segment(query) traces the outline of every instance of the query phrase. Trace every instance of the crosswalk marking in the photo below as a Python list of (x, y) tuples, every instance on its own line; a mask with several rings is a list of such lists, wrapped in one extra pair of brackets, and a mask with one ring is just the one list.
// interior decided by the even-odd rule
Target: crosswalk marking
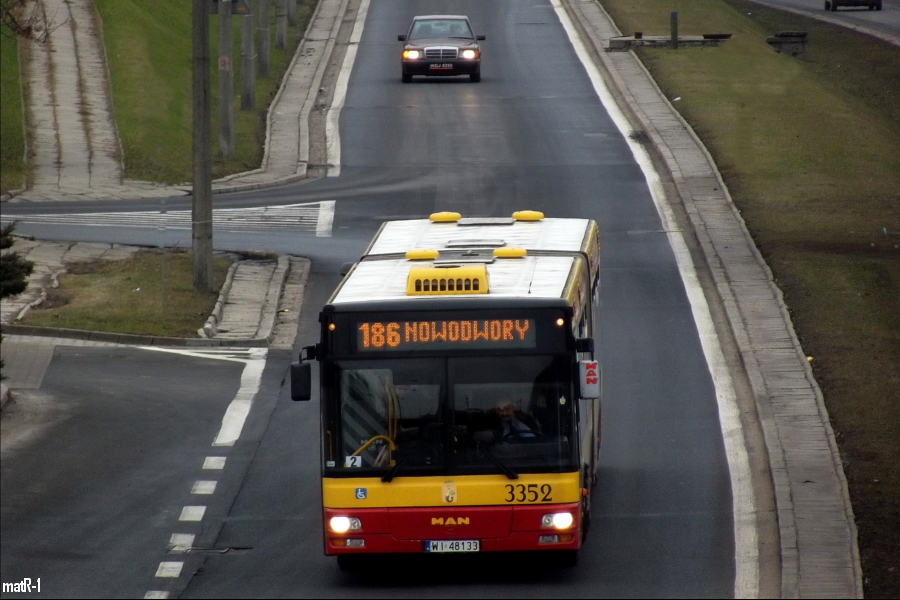
[[(280, 230), (314, 234), (319, 237), (330, 237), (334, 212), (334, 200), (278, 206), (213, 209), (213, 228), (222, 231), (254, 232)], [(178, 210), (166, 211), (156, 211), (58, 214), (46, 214), (11, 216), (3, 215), (0, 219), (3, 223), (9, 222), (72, 225), (84, 225), (104, 227), (123, 227), (190, 230), (192, 226), (192, 210)]]

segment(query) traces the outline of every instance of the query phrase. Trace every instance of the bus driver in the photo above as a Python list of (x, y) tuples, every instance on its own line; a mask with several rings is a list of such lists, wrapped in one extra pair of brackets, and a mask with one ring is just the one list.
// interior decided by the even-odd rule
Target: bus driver
[(497, 402), (494, 412), (500, 420), (499, 437), (501, 441), (510, 441), (516, 439), (536, 438), (536, 427), (527, 422), (532, 421), (525, 413), (516, 410), (514, 404), (511, 400), (504, 398)]

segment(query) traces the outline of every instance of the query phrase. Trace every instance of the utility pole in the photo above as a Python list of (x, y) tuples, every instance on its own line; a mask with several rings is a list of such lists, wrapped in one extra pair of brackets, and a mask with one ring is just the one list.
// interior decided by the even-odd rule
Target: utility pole
[(270, 77), (270, 34), (269, 30), (270, 16), (270, 7), (269, 0), (257, 0), (257, 13), (258, 35), (257, 39), (258, 47), (257, 55), (258, 61), (258, 73), (259, 77), (267, 79)]
[(193, 140), (192, 234), (193, 268), (194, 291), (205, 293), (212, 292), (212, 254), (213, 248), (211, 170), (211, 129), (210, 108), (211, 92), (209, 66), (210, 57), (209, 44), (208, 13), (209, 7), (208, 0), (192, 0), (192, 45), (193, 49), (192, 68)]
[(255, 57), (253, 52), (254, 48), (254, 16), (252, 14), (241, 17), (241, 110), (252, 110), (255, 105)]
[(281, 50), (285, 50), (287, 45), (287, 35), (288, 25), (286, 0), (275, 0), (276, 12), (276, 49)]
[(222, 156), (227, 159), (234, 156), (234, 122), (233, 99), (233, 41), (232, 18), (232, 0), (218, 0), (218, 69), (219, 73), (218, 84), (219, 149)]

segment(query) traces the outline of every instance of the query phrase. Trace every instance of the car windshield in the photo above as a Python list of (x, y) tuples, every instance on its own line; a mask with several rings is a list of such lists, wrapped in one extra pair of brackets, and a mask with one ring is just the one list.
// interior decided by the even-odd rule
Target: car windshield
[(446, 38), (463, 38), (470, 39), (474, 37), (467, 21), (462, 19), (431, 19), (429, 20), (418, 20), (414, 22), (409, 37), (411, 39)]
[(414, 359), (383, 359), (360, 361), (341, 361), (324, 369), (326, 404), (326, 468), (347, 474), (400, 475), (466, 473), (501, 473), (510, 476), (520, 472), (560, 472), (574, 468), (575, 444), (573, 428), (572, 367), (566, 356), (493, 356)]

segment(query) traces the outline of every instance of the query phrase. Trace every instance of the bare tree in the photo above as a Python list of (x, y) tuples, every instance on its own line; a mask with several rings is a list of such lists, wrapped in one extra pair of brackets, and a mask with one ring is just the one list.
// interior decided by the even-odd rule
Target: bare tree
[(16, 35), (42, 43), (46, 41), (52, 31), (66, 24), (69, 19), (63, 20), (55, 24), (52, 19), (48, 17), (43, 3), (38, 0), (0, 0), (0, 22)]

